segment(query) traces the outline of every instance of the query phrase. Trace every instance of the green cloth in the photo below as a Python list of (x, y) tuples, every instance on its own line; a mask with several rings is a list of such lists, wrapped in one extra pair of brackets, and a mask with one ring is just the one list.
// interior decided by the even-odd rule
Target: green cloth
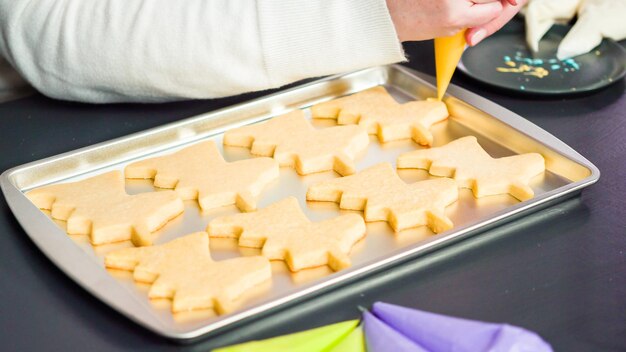
[(363, 330), (360, 326), (358, 326), (344, 338), (335, 345), (328, 350), (328, 352), (365, 352), (365, 342)]
[(253, 341), (241, 344), (224, 347), (215, 350), (212, 352), (279, 352), (283, 351), (296, 352), (329, 352), (345, 338), (348, 337), (351, 342), (346, 342), (348, 347), (356, 346), (356, 349), (352, 350), (341, 349), (341, 351), (364, 351), (362, 341), (362, 331), (360, 334), (361, 348), (358, 343), (359, 337), (353, 337), (351, 333), (357, 326), (360, 320), (351, 320), (291, 334), (258, 341)]

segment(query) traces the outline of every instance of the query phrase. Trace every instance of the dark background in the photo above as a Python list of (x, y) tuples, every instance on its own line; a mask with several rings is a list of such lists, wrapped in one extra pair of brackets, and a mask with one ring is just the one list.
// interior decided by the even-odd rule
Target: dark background
[[(536, 331), (559, 351), (626, 351), (626, 212), (623, 207), (626, 196), (626, 99), (624, 80), (594, 93), (581, 96), (545, 98), (520, 96), (481, 85), (469, 78), (457, 73), (454, 82), (514, 111), (560, 138), (598, 166), (602, 173), (601, 180), (576, 198), (348, 286), (340, 288), (213, 338), (182, 346), (163, 339), (136, 325), (93, 297), (58, 270), (33, 244), (16, 221), (2, 198), (0, 202), (0, 341), (2, 350), (20, 351), (41, 350), (79, 350), (100, 351), (123, 350), (207, 350), (218, 346), (279, 335), (359, 317), (358, 304), (367, 307), (379, 300), (450, 315), (517, 325)], [(11, 167), (230, 105), (260, 96), (268, 92), (210, 101), (196, 101), (151, 105), (134, 104), (94, 105), (61, 102), (37, 95), (0, 105), (0, 171)], [(406, 65), (434, 75), (432, 42), (405, 45), (411, 61)]]

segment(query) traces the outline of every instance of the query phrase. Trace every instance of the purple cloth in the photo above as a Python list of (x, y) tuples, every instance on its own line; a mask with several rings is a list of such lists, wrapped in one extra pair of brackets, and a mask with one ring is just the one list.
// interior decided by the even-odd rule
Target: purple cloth
[(488, 323), (446, 316), (379, 302), (373, 305), (372, 313), (386, 325), (425, 349), (432, 352), (477, 352), (481, 351), (500, 352), (510, 351), (521, 352), (545, 352), (552, 351), (552, 348), (535, 333), (521, 328), (504, 324)]
[(390, 327), (375, 316), (365, 310), (363, 313), (363, 320), (366, 343), (368, 352), (387, 352), (391, 351), (396, 352), (428, 352), (428, 351)]

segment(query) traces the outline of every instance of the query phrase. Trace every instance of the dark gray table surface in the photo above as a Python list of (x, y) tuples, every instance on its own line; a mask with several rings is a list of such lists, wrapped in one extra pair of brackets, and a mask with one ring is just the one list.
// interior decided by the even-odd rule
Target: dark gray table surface
[[(602, 173), (601, 180), (578, 197), (390, 270), (384, 271), (350, 286), (340, 288), (213, 338), (182, 346), (163, 339), (136, 325), (90, 295), (56, 268), (29, 239), (16, 221), (2, 197), (0, 206), (0, 349), (15, 351), (45, 350), (86, 351), (186, 349), (204, 351), (218, 346), (283, 334), (359, 317), (357, 305), (368, 306), (379, 300), (451, 315), (496, 322), (506, 322), (536, 331), (560, 351), (626, 351), (626, 213), (626, 100), (624, 80), (606, 89), (583, 96), (546, 98), (514, 96), (481, 85), (457, 73), (454, 82), (486, 97), (522, 115), (570, 145), (598, 166)], [(257, 93), (227, 99), (148, 105), (135, 104), (93, 105), (62, 102), (37, 95), (0, 105), (0, 171), (25, 163), (247, 100), (265, 94)], [(433, 74), (434, 68), (431, 42), (406, 45), (411, 61), (408, 66)]]

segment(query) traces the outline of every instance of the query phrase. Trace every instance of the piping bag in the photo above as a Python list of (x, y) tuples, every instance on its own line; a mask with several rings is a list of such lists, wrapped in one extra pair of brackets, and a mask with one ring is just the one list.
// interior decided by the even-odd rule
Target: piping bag
[(454, 72), (460, 60), (466, 45), (465, 34), (466, 30), (462, 30), (453, 36), (436, 38), (434, 39), (435, 50), (436, 76), (437, 88), (437, 100), (441, 101), (448, 87)]

